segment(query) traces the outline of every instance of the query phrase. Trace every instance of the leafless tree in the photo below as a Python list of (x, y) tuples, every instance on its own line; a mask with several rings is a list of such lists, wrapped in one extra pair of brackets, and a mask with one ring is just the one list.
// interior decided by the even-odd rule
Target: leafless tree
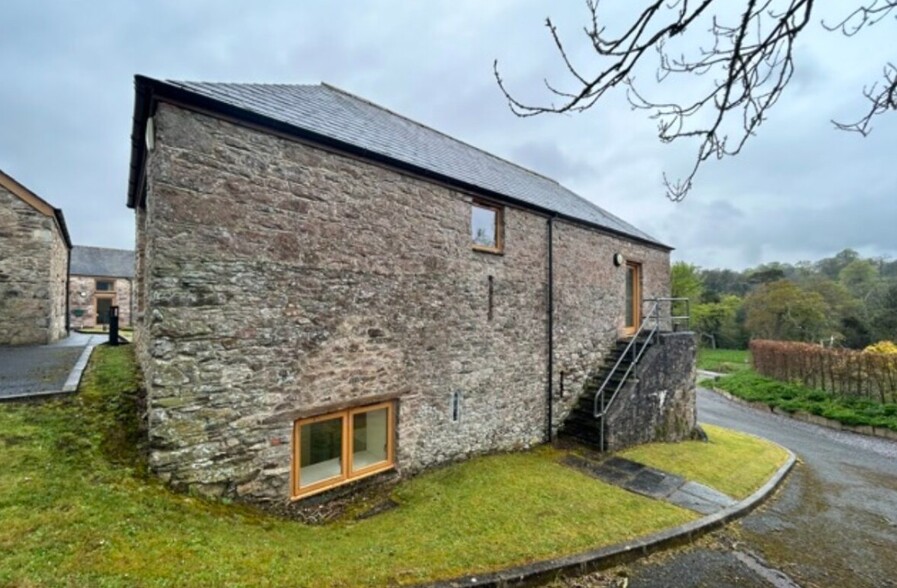
[[(681, 138), (697, 138), (699, 145), (694, 164), (684, 178), (672, 181), (663, 174), (668, 197), (677, 202), (686, 196), (702, 163), (713, 157), (718, 159), (738, 154), (766, 117), (793, 76), (795, 40), (811, 21), (815, 0), (743, 0), (737, 4), (731, 0), (650, 0), (642, 11), (618, 34), (610, 34), (604, 22), (601, 0), (585, 0), (592, 19), (584, 31), (594, 51), (602, 61), (597, 72), (588, 72), (574, 64), (571, 54), (550, 17), (545, 22), (574, 90), (563, 90), (560, 85), (544, 81), (554, 101), (546, 105), (527, 104), (510, 93), (495, 61), (493, 72), (514, 114), (524, 117), (545, 113), (582, 112), (594, 106), (611, 88), (624, 87), (630, 104), (636, 109), (645, 110), (658, 122), (658, 136), (665, 144)], [(635, 80), (635, 68), (654, 54), (659, 56), (656, 80), (659, 84), (675, 74), (699, 76), (703, 81), (696, 96), (680, 101), (653, 100)], [(833, 122), (837, 128), (868, 134), (873, 117), (897, 108), (897, 68), (890, 62), (884, 68), (883, 80), (863, 90), (871, 105), (863, 117), (852, 123)], [(827, 29), (851, 36), (889, 16), (897, 6), (897, 0), (853, 0), (861, 5), (835, 24), (822, 23)], [(701, 27), (709, 28), (708, 47), (698, 46), (692, 55), (675, 51), (688, 32), (691, 38), (702, 33)]]

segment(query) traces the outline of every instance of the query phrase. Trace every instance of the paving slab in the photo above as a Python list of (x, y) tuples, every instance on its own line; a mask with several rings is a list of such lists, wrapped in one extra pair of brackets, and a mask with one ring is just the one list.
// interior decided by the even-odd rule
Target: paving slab
[(49, 345), (32, 346), (0, 347), (0, 400), (7, 400), (57, 394), (75, 391), (93, 347), (103, 341), (103, 337), (74, 333), (67, 338)]
[(627, 459), (614, 456), (602, 462), (605, 465), (620, 470), (634, 474), (638, 473), (647, 467), (644, 465)]
[(712, 503), (721, 508), (729, 507), (737, 503), (733, 498), (708, 486), (692, 481), (688, 481), (681, 486), (680, 490), (701, 499)]
[(694, 495), (678, 489), (666, 498), (672, 504), (706, 515), (715, 513), (721, 510), (720, 506), (712, 502), (705, 500)]
[(667, 497), (684, 484), (686, 480), (677, 476), (651, 468), (646, 468), (634, 476), (630, 482), (623, 485), (626, 489), (658, 499), (663, 499)]

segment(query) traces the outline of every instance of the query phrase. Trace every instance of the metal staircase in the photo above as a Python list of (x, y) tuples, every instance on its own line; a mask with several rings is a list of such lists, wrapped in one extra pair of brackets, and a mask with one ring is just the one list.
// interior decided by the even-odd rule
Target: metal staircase
[[(606, 451), (606, 417), (625, 386), (636, 384), (635, 371), (644, 354), (657, 340), (657, 335), (661, 332), (664, 320), (669, 320), (671, 327), (683, 323), (688, 330), (689, 314), (689, 302), (687, 298), (666, 298), (645, 299), (644, 303), (650, 305), (648, 313), (634, 334), (629, 337), (618, 340), (608, 355), (599, 371), (584, 384), (582, 393), (561, 428), (560, 433), (603, 451)], [(673, 303), (684, 303), (685, 314), (673, 315)], [(661, 308), (670, 304), (670, 313), (661, 315)]]

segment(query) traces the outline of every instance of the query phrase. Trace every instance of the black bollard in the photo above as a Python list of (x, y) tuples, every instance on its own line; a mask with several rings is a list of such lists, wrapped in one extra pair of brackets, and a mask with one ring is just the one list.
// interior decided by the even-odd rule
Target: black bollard
[(115, 346), (119, 345), (119, 306), (111, 306), (109, 310), (109, 345)]

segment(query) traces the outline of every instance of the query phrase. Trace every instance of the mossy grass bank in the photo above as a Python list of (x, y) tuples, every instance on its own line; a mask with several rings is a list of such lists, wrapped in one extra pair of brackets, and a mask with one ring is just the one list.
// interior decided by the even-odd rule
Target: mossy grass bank
[[(499, 569), (618, 543), (698, 518), (694, 513), (609, 486), (559, 463), (564, 453), (548, 446), (525, 452), (476, 458), (416, 477), (387, 491), (398, 507), (359, 521), (351, 512), (329, 524), (312, 526), (271, 516), (251, 508), (174, 494), (147, 474), (141, 452), (137, 402), (140, 383), (131, 346), (96, 348), (78, 395), (38, 403), (0, 404), (0, 585), (145, 586), (341, 586), (410, 584)], [(709, 444), (688, 443), (640, 448), (639, 459), (673, 470), (676, 462), (690, 465), (685, 473), (728, 492), (761, 484), (778, 459), (757, 439), (711, 428)], [(754, 459), (769, 462), (736, 483), (721, 475)]]

